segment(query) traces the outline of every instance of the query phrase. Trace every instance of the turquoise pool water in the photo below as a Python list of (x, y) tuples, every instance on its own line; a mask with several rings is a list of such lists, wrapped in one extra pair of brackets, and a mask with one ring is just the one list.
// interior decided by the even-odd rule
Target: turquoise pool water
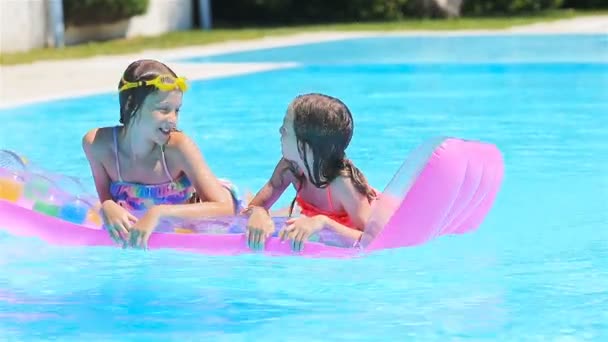
[[(353, 260), (310, 260), (299, 258), (271, 258), (255, 255), (232, 257), (210, 257), (167, 251), (142, 252), (109, 248), (56, 248), (35, 240), (16, 238), (0, 232), (0, 340), (208, 340), (228, 341), (395, 340), (604, 340), (608, 339), (608, 47), (606, 36), (494, 36), (482, 37), (360, 39), (201, 58), (197, 61), (296, 61), (302, 64), (295, 68), (192, 83), (182, 113), (181, 128), (195, 138), (216, 174), (232, 179), (243, 190), (257, 190), (269, 176), (280, 153), (278, 129), (287, 104), (298, 92), (321, 91), (343, 98), (354, 113), (356, 129), (349, 154), (374, 185), (383, 188), (412, 148), (434, 135), (449, 135), (492, 142), (502, 150), (506, 164), (505, 182), (494, 207), (480, 229), (473, 234), (442, 238), (420, 247), (386, 251)], [(83, 178), (86, 187), (93, 187), (79, 141), (88, 128), (118, 122), (116, 94), (104, 94), (0, 110), (4, 133), (0, 135), (0, 147), (18, 151), (49, 170)], [(289, 203), (291, 196), (284, 196), (279, 205)]]

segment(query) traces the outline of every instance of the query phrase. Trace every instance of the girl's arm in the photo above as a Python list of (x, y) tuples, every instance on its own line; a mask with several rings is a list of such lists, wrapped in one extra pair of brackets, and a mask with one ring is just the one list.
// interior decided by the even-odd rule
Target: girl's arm
[(323, 223), (323, 226), (329, 228), (337, 234), (345, 238), (349, 241), (353, 243), (358, 242), (363, 234), (363, 231), (353, 229), (333, 220), (328, 217), (323, 215), (319, 215), (319, 219), (321, 219)]
[(110, 191), (109, 191), (111, 179), (101, 161), (101, 157), (103, 153), (102, 149), (103, 145), (100, 141), (101, 139), (101, 129), (93, 129), (86, 133), (82, 140), (82, 147), (90, 166), (98, 196), (101, 204), (111, 199)]
[(248, 209), (255, 207), (262, 207), (268, 211), (289, 185), (294, 181), (294, 177), (291, 171), (289, 162), (282, 158), (281, 158), (277, 164), (269, 180), (258, 192), (248, 205)]
[(110, 188), (111, 179), (101, 161), (107, 151), (107, 144), (105, 144), (103, 129), (93, 129), (85, 134), (82, 140), (82, 146), (91, 169), (95, 185), (101, 205), (101, 215), (104, 222), (104, 227), (109, 233), (112, 238), (117, 242), (125, 239), (132, 224), (138, 219), (111, 199)]
[(235, 209), (233, 200), (229, 191), (222, 186), (205, 161), (201, 152), (194, 142), (184, 134), (180, 133), (172, 133), (172, 140), (169, 147), (175, 155), (172, 158), (184, 172), (193, 185), (197, 193), (202, 201), (198, 203), (171, 205), (158, 205), (149, 210), (159, 218), (170, 217), (193, 219), (214, 216), (226, 216), (234, 214)]
[(256, 249), (262, 249), (265, 241), (274, 231), (275, 227), (270, 214), (268, 210), (276, 201), (293, 180), (293, 175), (289, 168), (290, 164), (286, 160), (281, 159), (276, 166), (270, 179), (256, 195), (242, 213), (249, 217), (246, 227), (247, 231), (246, 235), (249, 248)]

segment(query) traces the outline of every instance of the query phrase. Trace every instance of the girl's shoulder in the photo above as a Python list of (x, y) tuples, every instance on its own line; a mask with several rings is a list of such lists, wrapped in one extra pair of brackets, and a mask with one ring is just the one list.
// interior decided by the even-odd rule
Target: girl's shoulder
[(112, 137), (114, 127), (100, 127), (91, 129), (84, 134), (83, 140), (91, 144), (97, 144), (101, 142), (105, 141)]
[(169, 163), (180, 164), (190, 161), (194, 158), (201, 157), (204, 159), (203, 153), (194, 140), (184, 133), (180, 131), (176, 131), (171, 133), (170, 139), (168, 141), (164, 146), (165, 157)]
[(193, 141), (188, 135), (181, 131), (174, 131), (170, 133), (170, 138), (167, 143), (165, 147), (174, 149), (179, 148), (185, 143), (192, 143)]
[(362, 195), (357, 191), (356, 186), (352, 178), (344, 175), (338, 175), (330, 184), (331, 188), (334, 193), (341, 194), (345, 197), (351, 197), (356, 198)]
[(82, 143), (83, 147), (87, 153), (91, 153), (93, 155), (100, 156), (106, 153), (112, 149), (113, 145), (113, 131), (114, 127), (101, 127), (99, 128), (94, 128), (90, 130), (83, 136)]
[(186, 134), (180, 131), (171, 132), (170, 138), (164, 147), (165, 151), (171, 154), (182, 154), (189, 151), (189, 150), (194, 149), (200, 151), (196, 143)]
[(366, 182), (357, 181), (352, 177), (345, 175), (340, 175), (331, 182), (332, 193), (336, 193), (338, 197), (348, 200), (354, 200), (359, 201), (367, 198), (370, 202), (379, 196), (379, 192), (373, 187)]

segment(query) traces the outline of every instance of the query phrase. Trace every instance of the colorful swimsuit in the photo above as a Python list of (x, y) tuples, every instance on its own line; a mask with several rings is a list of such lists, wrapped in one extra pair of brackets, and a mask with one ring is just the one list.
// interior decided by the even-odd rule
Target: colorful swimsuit
[[(164, 147), (161, 147), (161, 161), (169, 182), (159, 184), (149, 185), (123, 181), (121, 175), (119, 163), (117, 131), (117, 127), (113, 127), (114, 148), (116, 167), (119, 180), (115, 181), (110, 184), (110, 192), (112, 199), (120, 205), (132, 212), (137, 212), (144, 211), (155, 205), (168, 204), (182, 204), (195, 202), (199, 200), (196, 195), (195, 190), (192, 184), (184, 173), (174, 181), (169, 172), (165, 158)], [(232, 196), (237, 212), (242, 204), (239, 199), (236, 187), (227, 180), (220, 180), (223, 186), (229, 190)]]

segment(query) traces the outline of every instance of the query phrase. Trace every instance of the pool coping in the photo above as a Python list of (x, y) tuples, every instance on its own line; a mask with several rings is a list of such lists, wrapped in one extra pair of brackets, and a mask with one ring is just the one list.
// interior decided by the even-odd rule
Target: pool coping
[(0, 109), (8, 109), (24, 105), (67, 98), (116, 92), (117, 78), (131, 61), (142, 58), (152, 58), (168, 62), (176, 72), (193, 80), (199, 80), (241, 75), (251, 73), (296, 67), (298, 63), (215, 63), (185, 62), (180, 60), (189, 58), (273, 48), (369, 37), (380, 37), (495, 36), (524, 35), (589, 35), (608, 34), (608, 16), (595, 16), (578, 18), (520, 26), (497, 30), (420, 31), (368, 32), (327, 32), (305, 33), (279, 37), (269, 37), (248, 41), (232, 41), (202, 46), (187, 47), (164, 50), (149, 50), (127, 55), (98, 56), (82, 59), (73, 59), (57, 61), (46, 61), (10, 66), (1, 66), (0, 71)]

